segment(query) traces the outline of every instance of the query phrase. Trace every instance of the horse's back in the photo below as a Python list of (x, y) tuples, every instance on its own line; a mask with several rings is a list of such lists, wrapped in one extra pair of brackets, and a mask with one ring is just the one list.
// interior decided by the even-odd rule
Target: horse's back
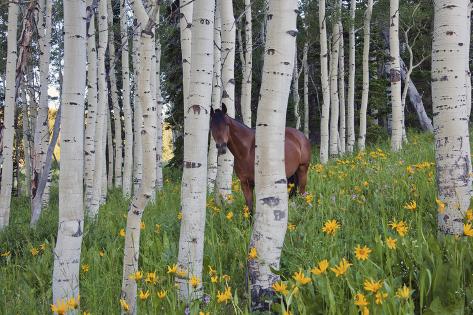
[(298, 146), (299, 156), (299, 164), (310, 164), (311, 156), (311, 145), (309, 140), (305, 136), (302, 132), (297, 129), (293, 128), (287, 127), (285, 132), (286, 142), (293, 142), (295, 146), (294, 148)]

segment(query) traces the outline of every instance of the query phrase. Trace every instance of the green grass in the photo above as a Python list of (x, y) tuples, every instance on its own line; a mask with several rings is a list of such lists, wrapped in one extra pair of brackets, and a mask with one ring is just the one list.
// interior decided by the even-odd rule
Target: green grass
[[(378, 147), (368, 148), (365, 155), (348, 155), (323, 167), (311, 168), (308, 190), (314, 197), (310, 205), (302, 196), (289, 201), (289, 221), (296, 228), (287, 232), (279, 273), (288, 286), (289, 293), (285, 298), (279, 297), (273, 305), (275, 312), (282, 313), (281, 301), (294, 314), (359, 314), (359, 309), (354, 303), (355, 293), (365, 293), (371, 314), (471, 314), (473, 310), (473, 254), (471, 238), (445, 238), (439, 241), (436, 227), (437, 213), (434, 166), (414, 167), (412, 174), (406, 168), (411, 165), (434, 161), (432, 136), (412, 133), (410, 143), (398, 154), (389, 153), (388, 143), (381, 143)], [(36, 231), (29, 228), (29, 212), (27, 200), (23, 198), (13, 199), (10, 228), (0, 234), (0, 254), (10, 250), (11, 256), (0, 258), (0, 314), (49, 314), (51, 301), (52, 251), (54, 247), (57, 224), (57, 189), (53, 189), (51, 207), (43, 214)], [(251, 226), (249, 221), (243, 218), (243, 196), (238, 190), (234, 203), (218, 210), (209, 204), (206, 225), (204, 290), (211, 303), (195, 302), (189, 306), (194, 315), (200, 310), (214, 314), (249, 313), (246, 264)], [(119, 236), (120, 229), (124, 228), (128, 201), (122, 198), (118, 191), (111, 191), (108, 202), (101, 208), (97, 223), (87, 222), (83, 242), (81, 263), (89, 265), (89, 271), (80, 273), (81, 310), (97, 314), (118, 314), (120, 309), (119, 301), (124, 237)], [(139, 287), (152, 293), (147, 301), (139, 301), (140, 314), (182, 314), (188, 303), (177, 300), (172, 276), (166, 273), (168, 265), (176, 264), (179, 233), (179, 183), (177, 174), (167, 173), (165, 187), (157, 196), (157, 202), (146, 209), (143, 219), (145, 226), (141, 236), (140, 267), (144, 273), (156, 271), (159, 277), (157, 285), (150, 285), (140, 281)], [(363, 289), (363, 282), (369, 278), (382, 281), (382, 291), (389, 294), (382, 305), (377, 305), (373, 295)], [(313, 280), (309, 284), (299, 286), (299, 292), (294, 294), (293, 272), (301, 270)], [(344, 257), (353, 264), (345, 275), (338, 277), (330, 270)], [(224, 290), (226, 283), (232, 288), (233, 300), (227, 304), (216, 303), (216, 292)], [(388, 224), (395, 219), (405, 221), (410, 229), (405, 237), (400, 237)], [(325, 222), (336, 218), (341, 227), (334, 236), (327, 236), (321, 229)], [(311, 275), (309, 270), (325, 258), (331, 263), (329, 269), (321, 276)], [(354, 249), (358, 245), (367, 245), (372, 251), (367, 261), (356, 260)], [(225, 274), (231, 277), (227, 282), (212, 283), (207, 273), (209, 265), (216, 269), (219, 277)], [(396, 290), (405, 284), (412, 290), (411, 297), (406, 300), (396, 297)], [(387, 237), (397, 238), (397, 249), (389, 250), (384, 242)], [(36, 256), (32, 256), (30, 249), (44, 243), (48, 246)], [(404, 209), (404, 204), (416, 200), (417, 208), (414, 212)], [(160, 290), (167, 290), (167, 297), (161, 300), (155, 293)], [(230, 211), (235, 214), (230, 222), (225, 215)], [(105, 253), (102, 258), (99, 253), (102, 249)], [(161, 226), (156, 232), (156, 224)]]

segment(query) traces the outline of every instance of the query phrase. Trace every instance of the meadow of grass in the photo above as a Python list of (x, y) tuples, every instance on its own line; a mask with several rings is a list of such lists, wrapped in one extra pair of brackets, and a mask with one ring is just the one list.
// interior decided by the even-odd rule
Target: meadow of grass
[[(279, 291), (273, 301), (273, 312), (284, 314), (378, 314), (473, 314), (473, 261), (472, 238), (438, 238), (436, 225), (437, 213), (443, 209), (436, 201), (433, 138), (428, 135), (411, 133), (409, 144), (399, 153), (390, 153), (387, 141), (355, 155), (347, 155), (324, 166), (314, 160), (309, 177), (308, 196), (292, 198), (289, 203), (289, 224), (281, 261)], [(139, 292), (149, 292), (150, 296), (138, 302), (141, 314), (183, 314), (186, 310), (192, 314), (249, 314), (249, 299), (246, 267), (247, 259), (258, 259), (257, 253), (248, 258), (248, 243), (251, 230), (250, 219), (245, 218), (244, 203), (238, 183), (234, 182), (234, 200), (230, 205), (217, 206), (208, 198), (205, 250), (204, 299), (190, 303), (177, 300), (172, 267), (176, 262), (179, 233), (179, 175), (166, 172), (164, 190), (157, 195), (157, 202), (146, 209), (143, 219), (139, 265), (144, 277), (139, 281)], [(44, 213), (36, 231), (29, 228), (29, 210), (26, 198), (13, 199), (10, 228), (0, 234), (0, 314), (50, 314), (53, 252), (57, 226), (57, 189), (53, 189), (51, 205)], [(86, 222), (81, 258), (80, 293), (80, 309), (93, 314), (119, 314), (124, 237), (119, 234), (125, 225), (128, 200), (121, 197), (118, 191), (112, 191), (96, 222)], [(227, 302), (219, 303), (218, 298), (228, 286), (233, 296)], [(336, 267), (344, 258), (351, 264), (345, 269)], [(147, 275), (153, 272), (157, 274), (156, 282)], [(293, 277), (300, 270), (304, 276)], [(473, 218), (470, 212), (464, 223)], [(355, 247), (362, 249), (355, 255)]]

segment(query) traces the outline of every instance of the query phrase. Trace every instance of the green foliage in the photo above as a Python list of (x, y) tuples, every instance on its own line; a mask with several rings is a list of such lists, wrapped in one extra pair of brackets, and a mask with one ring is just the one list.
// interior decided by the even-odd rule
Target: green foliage
[[(436, 220), (437, 214), (433, 148), (431, 136), (409, 133), (410, 142), (399, 155), (388, 153), (389, 144), (385, 142), (356, 155), (348, 155), (325, 166), (312, 164), (308, 189), (312, 198), (297, 197), (289, 201), (289, 228), (286, 237), (279, 273), (289, 291), (285, 298), (279, 295), (272, 306), (277, 314), (288, 308), (295, 314), (356, 314), (360, 311), (353, 303), (356, 292), (365, 294), (371, 312), (377, 314), (466, 314), (472, 312), (473, 288), (473, 254), (471, 238), (437, 238)], [(0, 234), (0, 255), (10, 250), (10, 256), (0, 256), (0, 310), (8, 310), (8, 314), (48, 314), (51, 301), (51, 279), (57, 223), (57, 188), (52, 189), (52, 205), (45, 211), (36, 230), (29, 229), (28, 201), (22, 197), (13, 199), (11, 226)], [(190, 304), (191, 314), (197, 314), (199, 309), (212, 314), (248, 314), (249, 299), (246, 267), (251, 224), (243, 215), (244, 202), (238, 183), (234, 182), (234, 203), (223, 207), (215, 206), (208, 198), (204, 266), (204, 294), (210, 298), (209, 304), (197, 301)], [(178, 301), (172, 275), (167, 273), (167, 267), (176, 263), (178, 247), (179, 223), (178, 219), (180, 178), (178, 170), (166, 170), (164, 190), (157, 195), (157, 203), (149, 206), (144, 213), (139, 265), (145, 279), (148, 272), (156, 272), (159, 280), (155, 285), (139, 280), (139, 289), (150, 290), (151, 296), (145, 301), (139, 301), (140, 313), (182, 314), (186, 306), (186, 301)], [(125, 217), (129, 202), (121, 197), (118, 191), (112, 191), (107, 202), (101, 209), (96, 223), (86, 221), (80, 264), (89, 266), (89, 272), (81, 271), (81, 309), (96, 314), (116, 314), (119, 309), (124, 237), (119, 236), (120, 229), (125, 227)], [(381, 280), (381, 291), (389, 294), (382, 305), (376, 305), (374, 295), (363, 289), (365, 279)], [(343, 257), (353, 264), (344, 275), (337, 277), (331, 270)], [(298, 286), (299, 293), (294, 294), (295, 281), (291, 276), (299, 270), (312, 279), (310, 283)], [(332, 236), (326, 235), (321, 229), (326, 221), (336, 219), (342, 227)], [(233, 298), (228, 304), (216, 302), (217, 291), (223, 292), (226, 285), (231, 287)], [(354, 249), (357, 245), (368, 246), (372, 251), (367, 260), (362, 261), (355, 258)], [(309, 270), (326, 258), (331, 265), (323, 275), (311, 275)], [(408, 231), (402, 238), (390, 225), (394, 220), (407, 222)], [(404, 285), (410, 289), (411, 297), (406, 300), (396, 297), (396, 291)], [(389, 249), (386, 244), (387, 236), (397, 240), (397, 249)], [(208, 266), (212, 266), (219, 278), (218, 283), (212, 283)], [(38, 248), (43, 242), (47, 247), (32, 257), (31, 248)], [(414, 200), (418, 206), (413, 212), (403, 206)], [(156, 295), (159, 290), (167, 290), (167, 296), (162, 300)], [(230, 221), (227, 217), (230, 211), (234, 214)], [(231, 278), (223, 281), (223, 275), (227, 275)]]

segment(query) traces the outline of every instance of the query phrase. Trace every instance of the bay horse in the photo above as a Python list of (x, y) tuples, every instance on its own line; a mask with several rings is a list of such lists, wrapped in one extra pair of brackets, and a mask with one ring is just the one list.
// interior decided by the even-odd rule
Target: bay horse
[[(225, 154), (227, 147), (234, 156), (234, 169), (237, 176), (239, 178), (246, 203), (251, 213), (253, 210), (253, 194), (255, 182), (254, 178), (255, 170), (255, 130), (248, 127), (242, 123), (228, 116), (226, 105), (222, 103), (222, 109), (211, 110), (210, 115), (210, 129), (216, 144), (218, 155)], [(288, 182), (295, 185), (291, 191), (294, 194), (299, 187), (299, 193), (304, 195), (307, 181), (307, 174), (311, 158), (311, 146), (309, 141), (302, 132), (293, 128), (285, 128), (285, 169)]]

